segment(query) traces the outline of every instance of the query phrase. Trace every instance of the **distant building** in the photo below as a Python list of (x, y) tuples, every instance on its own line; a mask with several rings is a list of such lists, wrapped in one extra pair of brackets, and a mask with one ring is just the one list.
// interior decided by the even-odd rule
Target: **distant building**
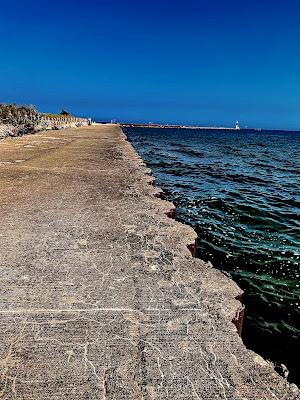
[(239, 121), (236, 121), (235, 128), (236, 130), (240, 130)]
[(60, 113), (61, 116), (67, 116), (65, 117), (70, 116), (70, 113), (63, 109), (62, 110)]

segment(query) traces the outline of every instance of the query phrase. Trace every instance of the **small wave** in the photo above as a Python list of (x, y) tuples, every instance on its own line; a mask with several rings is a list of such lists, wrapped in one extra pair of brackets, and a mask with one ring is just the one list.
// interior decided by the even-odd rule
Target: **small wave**
[[(293, 371), (299, 362), (295, 355), (297, 322), (299, 317), (299, 303), (295, 300), (299, 295), (300, 256), (299, 181), (300, 135), (295, 133), (265, 132), (250, 132), (246, 134), (242, 132), (215, 131), (168, 129), (164, 130), (144, 129), (128, 133), (129, 138), (152, 169), (158, 185), (163, 188), (165, 198), (174, 202), (177, 208), (177, 215), (180, 220), (193, 226), (198, 234), (197, 245), (197, 255), (206, 261), (211, 261), (214, 266), (228, 272), (245, 291), (245, 301), (247, 305), (244, 340), (248, 345), (268, 358), (279, 359)], [(253, 345), (253, 337), (258, 338)]]

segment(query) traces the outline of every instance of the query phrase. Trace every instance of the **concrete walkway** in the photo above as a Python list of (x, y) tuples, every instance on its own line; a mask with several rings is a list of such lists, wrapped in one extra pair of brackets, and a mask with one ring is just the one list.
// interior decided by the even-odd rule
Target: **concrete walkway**
[(192, 229), (164, 215), (174, 207), (154, 196), (159, 190), (149, 184), (152, 179), (118, 126), (98, 126), (50, 132), (0, 141), (0, 399), (68, 400), (207, 399), (299, 399), (297, 388), (278, 376), (261, 357), (245, 349), (232, 321), (239, 306), (235, 298), (241, 292), (233, 282), (203, 262), (192, 257), (187, 245), (194, 242), (195, 234)]

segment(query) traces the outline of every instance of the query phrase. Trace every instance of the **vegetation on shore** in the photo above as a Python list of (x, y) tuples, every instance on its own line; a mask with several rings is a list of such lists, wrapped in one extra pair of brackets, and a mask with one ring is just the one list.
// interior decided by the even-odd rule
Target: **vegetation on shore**
[(23, 106), (25, 105), (18, 106), (14, 104), (0, 104), (0, 136), (18, 136), (33, 131), (35, 127), (39, 124), (41, 116), (36, 110), (34, 106)]
[(14, 104), (0, 104), (0, 122), (4, 124), (8, 124), (10, 125), (17, 126), (30, 123), (36, 123), (40, 118), (40, 114), (36, 110), (34, 106), (23, 106), (25, 105), (18, 106)]
[(67, 117), (71, 117), (72, 115), (68, 112), (64, 110), (62, 110), (59, 114), (53, 113), (42, 113), (43, 116), (50, 118), (54, 118)]
[(20, 136), (24, 134), (37, 132), (46, 129), (62, 129), (68, 127), (74, 127), (81, 126), (88, 123), (87, 119), (74, 118), (69, 112), (63, 109), (59, 114), (47, 113), (39, 113), (34, 106), (28, 106), (12, 104), (0, 104), (0, 138), (4, 138), (10, 136)]

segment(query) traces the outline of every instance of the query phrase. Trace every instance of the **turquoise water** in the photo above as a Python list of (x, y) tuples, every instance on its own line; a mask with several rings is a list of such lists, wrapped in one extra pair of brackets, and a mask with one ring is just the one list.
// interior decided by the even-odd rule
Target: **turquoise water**
[(124, 132), (150, 168), (156, 178), (156, 184), (164, 190), (164, 196), (176, 205), (178, 219), (193, 226), (198, 234), (197, 245), (197, 256), (208, 261), (231, 276), (245, 292), (244, 297), (246, 312), (242, 336), (246, 345), (272, 361), (285, 364), (290, 371), (289, 380), (299, 383), (300, 379), (296, 349), (299, 345), (300, 313), (300, 290), (299, 286), (300, 264), (300, 132), (264, 131), (234, 131), (143, 128), (131, 128)]

